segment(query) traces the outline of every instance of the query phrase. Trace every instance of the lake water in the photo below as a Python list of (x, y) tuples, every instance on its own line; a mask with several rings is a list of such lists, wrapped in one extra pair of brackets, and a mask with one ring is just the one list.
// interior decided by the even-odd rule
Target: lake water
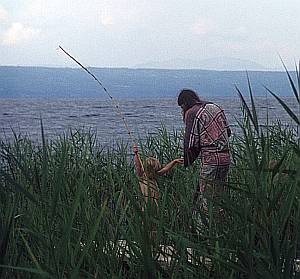
[[(115, 108), (109, 100), (97, 99), (71, 99), (0, 99), (0, 138), (3, 140), (12, 140), (13, 131), (18, 134), (27, 135), (38, 142), (41, 138), (41, 130), (40, 119), (42, 117), (45, 134), (47, 138), (53, 138), (72, 129), (90, 129), (97, 132), (97, 137), (100, 142), (105, 145), (110, 143), (115, 140), (128, 139), (126, 130), (122, 121)], [(184, 126), (182, 121), (180, 108), (178, 107), (176, 98), (168, 99), (156, 99), (152, 99), (120, 100), (120, 105), (130, 128), (136, 138), (144, 138), (147, 133), (155, 133), (156, 129), (163, 123), (169, 130), (176, 129), (183, 129)], [(265, 123), (268, 114), (270, 119), (274, 121), (279, 118), (284, 123), (290, 123), (290, 119), (275, 99), (269, 96), (267, 97), (255, 97), (261, 124)], [(241, 116), (240, 101), (238, 97), (213, 97), (206, 100), (217, 103), (223, 107), (233, 131), (237, 131), (237, 121)], [(285, 102), (296, 111), (298, 110), (294, 97), (284, 97)]]

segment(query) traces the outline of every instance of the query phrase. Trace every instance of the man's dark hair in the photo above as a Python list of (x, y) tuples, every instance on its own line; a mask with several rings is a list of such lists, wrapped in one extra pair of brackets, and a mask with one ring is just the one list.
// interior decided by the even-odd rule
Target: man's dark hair
[(192, 107), (197, 103), (201, 103), (201, 101), (199, 97), (196, 92), (190, 89), (182, 89), (179, 94), (178, 97), (178, 105), (180, 106), (184, 105), (184, 110), (187, 110)]

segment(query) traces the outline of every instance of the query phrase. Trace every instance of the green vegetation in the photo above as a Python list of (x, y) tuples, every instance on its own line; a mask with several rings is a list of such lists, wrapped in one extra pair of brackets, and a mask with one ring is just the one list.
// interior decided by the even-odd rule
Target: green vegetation
[[(40, 145), (34, 144), (30, 139), (16, 135), (14, 141), (9, 143), (1, 142), (0, 150), (0, 278), (300, 278), (300, 273), (294, 272), (294, 261), (300, 243), (300, 167), (299, 116), (281, 103), (296, 125), (287, 127), (279, 123), (261, 128), (258, 122), (250, 85), (251, 103), (249, 107), (240, 93), (244, 118), (240, 123), (241, 133), (232, 138), (233, 164), (222, 200), (225, 213), (221, 220), (218, 215), (210, 214), (209, 227), (199, 225), (199, 216), (192, 216), (193, 193), (198, 179), (198, 164), (186, 169), (178, 166), (158, 181), (160, 194), (158, 216), (153, 216), (153, 210), (147, 206), (144, 215), (141, 211), (143, 203), (128, 146), (122, 143), (116, 144), (107, 150), (103, 150), (93, 134), (76, 131), (51, 141), (42, 136)], [(162, 126), (155, 137), (149, 136), (140, 148), (144, 156), (156, 156), (163, 164), (182, 155), (181, 144), (182, 134), (168, 131)], [(290, 79), (295, 99), (299, 103), (299, 75), (297, 70), (297, 85)], [(128, 247), (126, 254), (117, 243), (122, 239), (126, 240)], [(151, 239), (152, 223), (156, 224), (157, 234), (155, 240)], [(162, 263), (159, 254), (169, 256), (170, 264)], [(173, 251), (164, 249), (162, 245), (175, 247)]]

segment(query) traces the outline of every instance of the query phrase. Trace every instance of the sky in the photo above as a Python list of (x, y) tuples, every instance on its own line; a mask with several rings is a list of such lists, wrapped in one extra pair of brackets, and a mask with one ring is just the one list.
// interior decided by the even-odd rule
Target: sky
[(200, 61), (206, 59), (220, 57), (228, 57), (251, 60), (271, 69), (281, 67), (280, 55), (288, 66), (293, 66), (300, 58), (300, 0), (187, 0), (183, 1), (167, 0), (26, 0), (0, 0), (0, 65), (18, 65), (61, 66), (66, 67), (75, 66), (58, 48), (59, 44), (87, 66), (108, 67), (132, 67), (152, 61), (166, 61), (181, 59)]

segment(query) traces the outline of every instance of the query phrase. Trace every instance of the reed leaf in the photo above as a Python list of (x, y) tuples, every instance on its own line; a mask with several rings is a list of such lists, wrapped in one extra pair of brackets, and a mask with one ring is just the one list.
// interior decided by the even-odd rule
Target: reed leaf
[(32, 274), (36, 274), (42, 277), (43, 278), (48, 278), (52, 279), (55, 277), (50, 276), (49, 273), (45, 272), (46, 271), (41, 271), (37, 269), (30, 268), (24, 267), (18, 267), (7, 265), (0, 265), (1, 268), (11, 269), (17, 271), (27, 272)]
[(107, 201), (105, 201), (99, 213), (91, 230), (91, 232), (83, 251), (71, 274), (71, 279), (76, 278), (78, 277), (78, 273), (84, 259), (91, 246), (92, 242), (93, 241), (98, 230), (101, 219), (102, 219), (106, 209)]
[[(296, 88), (295, 84), (290, 74), (290, 73), (287, 68), (281, 57), (280, 58), (282, 63), (288, 77), (292, 91), (299, 105), (300, 105), (300, 101), (299, 97), (300, 91), (298, 92)], [(299, 76), (297, 71), (297, 67), (296, 69), (296, 76), (297, 74), (298, 86), (299, 84)]]
[(256, 121), (248, 106), (243, 96), (243, 95), (237, 86), (235, 86), (235, 88), (238, 93), (238, 95), (242, 102), (242, 106), (246, 111), (247, 115), (251, 121), (254, 126), (255, 129), (257, 133), (259, 133), (259, 129), (257, 123), (257, 119)]
[(8, 174), (2, 170), (0, 168), (0, 177), (2, 176), (10, 185), (14, 186), (15, 190), (21, 193), (26, 196), (29, 200), (35, 203), (37, 203), (37, 201), (33, 195), (26, 189), (22, 186), (14, 179)]
[(266, 87), (265, 88), (271, 95), (277, 99), (277, 100), (288, 114), (296, 123), (298, 125), (300, 125), (300, 121), (296, 115), (281, 98), (274, 93)]
[(253, 123), (255, 128), (258, 133), (259, 131), (258, 119), (257, 115), (254, 99), (251, 85), (249, 76), (248, 72), (246, 72), (247, 76), (248, 88), (250, 96), (251, 102), (252, 113), (253, 119)]

